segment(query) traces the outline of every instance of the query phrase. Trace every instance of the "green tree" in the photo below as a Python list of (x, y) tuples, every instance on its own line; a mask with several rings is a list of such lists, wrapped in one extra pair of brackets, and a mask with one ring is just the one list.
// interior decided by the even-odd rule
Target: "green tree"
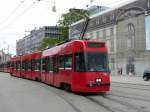
[(61, 30), (64, 37), (64, 40), (67, 40), (69, 36), (69, 26), (74, 23), (80, 20), (85, 18), (89, 15), (87, 11), (82, 9), (76, 9), (72, 8), (74, 9), (70, 9), (68, 13), (62, 14), (61, 18), (58, 22), (59, 25), (62, 29)]
[(62, 39), (56, 39), (48, 37), (45, 37), (42, 41), (38, 49), (38, 50), (42, 51), (46, 48), (50, 46), (52, 46), (50, 47), (54, 46), (59, 43), (63, 41)]
[(82, 19), (83, 19), (89, 15), (87, 11), (82, 9), (70, 9), (68, 13), (62, 14), (61, 19), (58, 21), (59, 25), (60, 26), (65, 27), (69, 27), (69, 25), (70, 25)]

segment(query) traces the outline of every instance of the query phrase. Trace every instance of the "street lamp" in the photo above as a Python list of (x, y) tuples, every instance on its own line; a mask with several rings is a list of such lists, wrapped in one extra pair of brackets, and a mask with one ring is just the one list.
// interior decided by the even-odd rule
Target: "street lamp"
[(42, 0), (36, 0), (40, 2), (41, 1), (48, 2), (53, 4), (52, 9), (53, 12), (56, 12), (56, 6), (55, 1)]

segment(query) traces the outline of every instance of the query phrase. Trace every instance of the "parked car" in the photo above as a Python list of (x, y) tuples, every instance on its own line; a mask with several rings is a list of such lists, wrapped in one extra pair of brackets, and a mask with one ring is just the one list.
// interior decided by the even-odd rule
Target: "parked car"
[(145, 69), (145, 70), (143, 74), (143, 79), (144, 81), (148, 81), (150, 78), (150, 68), (149, 68)]

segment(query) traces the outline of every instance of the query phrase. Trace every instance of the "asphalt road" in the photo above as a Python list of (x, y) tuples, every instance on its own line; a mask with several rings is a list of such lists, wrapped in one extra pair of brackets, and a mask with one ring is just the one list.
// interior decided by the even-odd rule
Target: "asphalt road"
[(10, 76), (9, 74), (4, 73), (0, 73), (0, 112), (150, 112), (150, 86), (148, 85), (133, 84), (116, 82), (112, 82), (111, 86), (111, 90), (109, 93), (105, 94), (76, 94), (67, 92), (41, 83), (23, 79), (18, 78)]

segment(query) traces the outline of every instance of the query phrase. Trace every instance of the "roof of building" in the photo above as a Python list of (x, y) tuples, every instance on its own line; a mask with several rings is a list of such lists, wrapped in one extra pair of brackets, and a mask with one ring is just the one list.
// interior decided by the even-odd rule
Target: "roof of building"
[[(127, 1), (122, 3), (118, 5), (113, 7), (114, 8), (109, 8), (106, 10), (96, 14), (89, 17), (91, 19), (98, 16), (108, 13), (112, 11), (120, 8), (131, 3), (135, 2), (136, 1), (140, 1), (138, 0), (129, 0)], [(84, 21), (84, 19), (81, 20), (76, 22), (70, 25), (71, 26), (73, 26), (80, 23)]]

